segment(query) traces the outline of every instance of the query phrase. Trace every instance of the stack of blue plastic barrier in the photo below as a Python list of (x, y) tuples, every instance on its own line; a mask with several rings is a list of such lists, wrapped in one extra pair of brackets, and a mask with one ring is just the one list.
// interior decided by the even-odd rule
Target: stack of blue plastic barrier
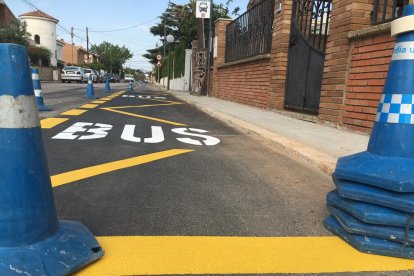
[(332, 215), (325, 219), (325, 226), (330, 230), (359, 250), (367, 253), (414, 259), (414, 212), (414, 5), (407, 5), (404, 10), (404, 17), (396, 20), (392, 23), (392, 33), (397, 36), (396, 44), (390, 66), (367, 151), (339, 159), (333, 178), (337, 189), (329, 193), (327, 197), (327, 206)]

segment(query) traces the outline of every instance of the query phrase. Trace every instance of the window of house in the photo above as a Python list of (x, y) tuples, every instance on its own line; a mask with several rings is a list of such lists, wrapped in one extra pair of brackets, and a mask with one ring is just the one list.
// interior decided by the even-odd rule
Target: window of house
[(39, 35), (35, 35), (34, 38), (36, 44), (39, 45), (40, 43), (40, 36)]

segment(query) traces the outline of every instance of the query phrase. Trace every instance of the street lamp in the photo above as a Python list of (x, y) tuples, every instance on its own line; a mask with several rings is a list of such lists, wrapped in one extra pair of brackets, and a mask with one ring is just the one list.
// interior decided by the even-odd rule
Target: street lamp
[(175, 40), (174, 36), (170, 34), (166, 38), (168, 45), (168, 57), (169, 55), (168, 62), (168, 75), (167, 90), (171, 89), (170, 88), (171, 69), (171, 45), (174, 41)]

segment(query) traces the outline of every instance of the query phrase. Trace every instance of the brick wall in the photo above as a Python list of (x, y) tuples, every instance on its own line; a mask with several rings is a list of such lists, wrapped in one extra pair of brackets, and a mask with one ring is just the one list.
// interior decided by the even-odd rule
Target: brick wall
[(355, 30), (370, 26), (370, 14), (372, 10), (372, 5), (373, 1), (361, 0), (348, 1), (340, 0), (333, 0), (332, 16), (330, 26), (328, 41), (327, 39), (324, 73), (321, 92), (319, 115), (318, 118), (323, 121), (333, 125), (340, 125), (342, 121), (343, 102), (346, 91), (347, 76), (349, 68), (349, 55), (350, 45), (348, 37), (349, 32)]
[(272, 45), (270, 70), (270, 78), (269, 83), (271, 92), (270, 97), (270, 102), (269, 107), (272, 109), (278, 109), (280, 110), (284, 108), (285, 94), (285, 89), (287, 74), (288, 57), (290, 33), (292, 9), (292, 0), (284, 0), (282, 3), (282, 10), (278, 11), (275, 9), (273, 29)]
[(270, 104), (270, 88), (269, 84), (270, 72), (270, 62), (268, 58), (263, 59), (250, 62), (246, 62), (218, 68), (217, 80), (220, 84), (220, 92), (218, 97), (227, 100), (267, 109)]
[(8, 6), (3, 3), (0, 3), (0, 28), (4, 28), (11, 20), (15, 19), (15, 17), (8, 7)]
[(344, 106), (343, 121), (344, 126), (358, 131), (369, 132), (373, 125), (379, 101), (383, 88), (393, 50), (395, 39), (387, 34), (383, 35), (359, 39), (351, 43), (351, 57), (347, 89)]

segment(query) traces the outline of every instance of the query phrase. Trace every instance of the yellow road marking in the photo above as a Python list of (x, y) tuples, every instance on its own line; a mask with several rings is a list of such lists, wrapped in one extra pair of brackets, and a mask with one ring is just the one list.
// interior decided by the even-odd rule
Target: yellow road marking
[(113, 98), (105, 97), (107, 98), (102, 98), (102, 100), (107, 101), (111, 100)]
[(75, 116), (80, 115), (88, 111), (86, 110), (77, 109), (74, 109), (67, 111), (60, 114), (60, 115)]
[(168, 237), (99, 237), (98, 239), (105, 251), (105, 257), (81, 271), (78, 275), (154, 275), (177, 274), (181, 275), (198, 274), (221, 274), (228, 275), (232, 274), (321, 273), (378, 271), (393, 271), (414, 269), (414, 261), (410, 260), (365, 254), (359, 252), (337, 237), (277, 237), (271, 238), (249, 237), (184, 237), (180, 236)]
[(106, 102), (107, 101), (103, 101), (100, 100), (92, 102), (92, 104), (101, 104)]
[(68, 118), (47, 118), (40, 121), (42, 130), (43, 129), (50, 129), (56, 126), (69, 120)]
[(100, 108), (103, 110), (130, 116), (140, 118), (146, 119), (154, 121), (160, 122), (177, 126), (186, 126), (186, 124), (179, 123), (161, 119), (157, 118), (151, 117), (146, 116), (133, 113), (126, 112), (112, 109), (110, 108)]
[(138, 156), (133, 158), (126, 159), (103, 164), (68, 172), (52, 176), (51, 175), (52, 186), (54, 187), (66, 184), (80, 180), (107, 173), (143, 164), (174, 156), (191, 152), (195, 150), (177, 149), (173, 149), (165, 151)]
[(93, 104), (86, 104), (82, 106), (81, 107), (81, 108), (92, 109), (97, 107), (99, 105)]

